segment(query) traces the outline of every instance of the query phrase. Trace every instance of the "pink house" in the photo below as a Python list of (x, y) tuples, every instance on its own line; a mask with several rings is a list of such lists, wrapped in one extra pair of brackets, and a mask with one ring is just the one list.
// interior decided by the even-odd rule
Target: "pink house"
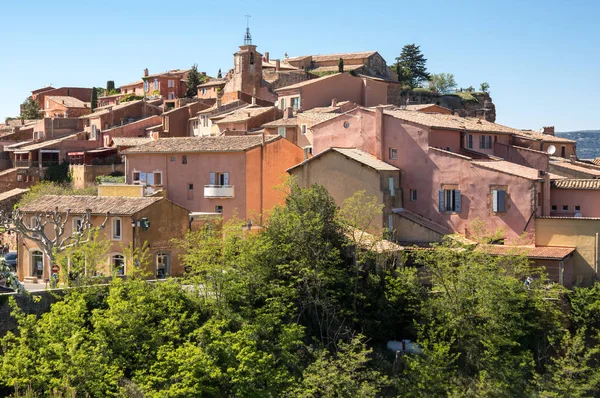
[(303, 160), (303, 150), (279, 136), (266, 136), (258, 135), (207, 137), (164, 138), (124, 151), (126, 158), (126, 183), (131, 184), (141, 184), (152, 190), (161, 189), (166, 190), (169, 199), (192, 212), (209, 214), (222, 213), (224, 218), (228, 219), (235, 215), (246, 220), (251, 219), (258, 226), (262, 221), (262, 214), (276, 205), (283, 203), (283, 195), (272, 188), (282, 183), (287, 169)]
[(346, 73), (340, 73), (305, 81), (275, 90), (278, 95), (278, 107), (283, 110), (290, 106), (295, 110), (309, 110), (313, 108), (329, 106), (334, 98), (338, 101), (351, 101), (357, 104), (365, 106), (373, 106), (387, 104), (387, 84), (382, 81), (377, 80), (367, 77), (356, 77)]

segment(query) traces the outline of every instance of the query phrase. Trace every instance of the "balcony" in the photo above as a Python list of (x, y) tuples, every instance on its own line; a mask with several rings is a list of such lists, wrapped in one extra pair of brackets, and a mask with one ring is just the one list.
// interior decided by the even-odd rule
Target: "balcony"
[(30, 163), (29, 160), (18, 160), (14, 161), (15, 168), (28, 168), (30, 167)]
[(224, 185), (205, 185), (204, 190), (204, 197), (209, 199), (218, 198), (234, 198), (234, 186)]

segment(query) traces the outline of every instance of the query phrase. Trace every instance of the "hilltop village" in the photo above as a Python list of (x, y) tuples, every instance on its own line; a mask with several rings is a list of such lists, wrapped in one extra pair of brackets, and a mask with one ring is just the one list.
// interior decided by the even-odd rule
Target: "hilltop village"
[[(39, 119), (10, 121), (0, 127), (0, 206), (8, 213), (28, 189), (43, 180), (49, 170), (67, 162), (75, 189), (98, 183), (98, 196), (41, 196), (18, 209), (33, 225), (38, 215), (53, 211), (67, 215), (66, 234), (76, 233), (87, 213), (91, 224), (100, 225), (108, 212), (103, 232), (113, 242), (106, 264), (124, 275), (131, 263), (121, 246), (146, 242), (152, 257), (151, 273), (157, 278), (180, 275), (185, 269), (171, 241), (211, 219), (225, 222), (235, 216), (244, 220), (247, 231), (260, 229), (272, 209), (286, 201), (281, 189), (276, 189), (291, 175), (301, 188), (320, 183), (339, 204), (360, 190), (383, 204), (382, 218), (368, 231), (382, 236), (401, 252), (427, 249), (447, 236), (477, 245), (493, 256), (503, 256), (519, 249), (535, 265), (545, 268), (551, 280), (568, 287), (592, 284), (597, 275), (600, 219), (600, 162), (578, 159), (575, 141), (555, 136), (553, 126), (528, 130), (496, 124), (485, 112), (471, 114), (436, 103), (419, 103), (401, 91), (396, 73), (377, 51), (271, 59), (248, 40), (233, 56), (233, 68), (215, 78), (191, 69), (157, 72), (146, 69), (130, 83), (106, 89), (93, 105), (94, 88), (68, 87), (44, 87), (31, 91), (31, 99), (40, 109)], [(20, 281), (35, 283), (51, 278), (54, 264), (36, 241), (17, 235), (9, 249), (17, 252), (16, 270)], [(189, 73), (199, 73), (202, 81), (190, 99), (188, 83)]]

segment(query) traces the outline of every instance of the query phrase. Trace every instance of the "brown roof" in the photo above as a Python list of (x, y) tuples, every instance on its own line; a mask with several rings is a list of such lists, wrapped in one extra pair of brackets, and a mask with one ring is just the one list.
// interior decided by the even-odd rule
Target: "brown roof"
[[(341, 58), (346, 60), (347, 59), (360, 59), (367, 58), (372, 55), (376, 53), (376, 51), (368, 51), (364, 52), (360, 52), (344, 53), (321, 55), (312, 55), (312, 60), (316, 62), (336, 61)], [(297, 61), (311, 56), (300, 56), (292, 58), (288, 58), (287, 61)]]
[(593, 164), (600, 166), (600, 157), (598, 157), (594, 159), (592, 161)]
[(105, 214), (109, 212), (115, 215), (132, 215), (161, 200), (161, 197), (127, 197), (117, 196), (113, 197), (91, 196), (67, 196), (45, 195), (29, 203), (20, 209), (22, 212), (44, 212), (56, 210), (63, 213), (69, 210), (73, 214), (84, 214), (87, 209), (91, 209), (92, 214)]
[(190, 69), (182, 70), (177, 69), (175, 70), (171, 70), (166, 72), (158, 73), (143, 77), (146, 78), (154, 78), (163, 76), (170, 77), (180, 77), (188, 72), (189, 72)]
[(14, 188), (14, 189), (1, 193), (0, 194), (0, 202), (13, 197), (16, 196), (21, 195), (29, 191), (29, 189)]
[(551, 135), (539, 133), (531, 130), (519, 130), (518, 135), (524, 138), (539, 141), (549, 142), (566, 143), (574, 143), (577, 141)]
[(516, 176), (531, 180), (540, 180), (539, 171), (536, 169), (524, 166), (504, 160), (499, 161), (472, 161), (471, 163), (476, 166), (489, 169)]
[[(280, 70), (298, 70), (298, 68), (293, 66), (286, 62), (286, 60), (281, 60), (280, 63)], [(268, 61), (263, 61), (262, 63), (262, 67), (265, 68), (276, 68), (276, 64), (275, 60), (272, 60)]]
[(493, 245), (480, 245), (477, 249), (491, 255), (523, 255), (531, 259), (539, 259), (562, 260), (571, 254), (575, 251), (575, 247), (561, 247), (539, 246), (534, 247), (528, 246), (515, 246)]
[(255, 117), (259, 116), (268, 112), (274, 112), (275, 107), (245, 107), (247, 108), (240, 109), (233, 112), (222, 119), (216, 122), (216, 124), (229, 123), (243, 122)]
[[(559, 168), (563, 168), (574, 171), (590, 175), (591, 176), (595, 176), (600, 177), (600, 171), (593, 165), (587, 165), (580, 162), (572, 163), (566, 160), (557, 160), (556, 158), (552, 158), (549, 163), (551, 167)], [(556, 170), (555, 170), (557, 172), (561, 172)]]
[(59, 104), (61, 104), (68, 108), (84, 108), (86, 107), (86, 103), (76, 98), (68, 96), (46, 96), (46, 100), (47, 99), (51, 100)]
[(314, 122), (321, 123), (337, 117), (342, 115), (341, 113), (325, 112), (314, 112), (310, 111), (301, 112), (296, 115), (296, 119), (309, 119)]
[[(317, 73), (338, 72), (340, 67), (336, 66), (321, 66), (314, 68), (308, 70), (312, 73)], [(344, 72), (348, 72), (353, 70), (358, 69), (364, 66), (363, 64), (359, 64), (355, 65), (344, 65)]]
[(80, 133), (82, 132), (68, 135), (58, 138), (51, 140), (44, 141), (21, 147), (15, 148), (11, 148), (11, 150), (20, 151), (28, 151), (40, 149), (49, 147), (62, 142), (66, 140), (76, 139)]
[(331, 79), (338, 76), (345, 75), (342, 73), (337, 73), (333, 74), (322, 77), (315, 79), (311, 79), (287, 86), (285, 86), (275, 90), (275, 92), (278, 92), (293, 89), (300, 88), (305, 86), (314, 84), (318, 84), (325, 80)]
[[(420, 111), (427, 108), (436, 107), (451, 111), (451, 109), (435, 104), (417, 104), (413, 105), (406, 105), (403, 109), (415, 111)], [(436, 112), (431, 112), (434, 113)]]
[[(262, 145), (262, 135), (246, 135), (244, 136), (220, 136), (169, 138), (162, 138), (143, 145), (131, 148), (123, 152), (125, 155), (140, 153), (185, 153), (208, 152), (241, 152)], [(266, 144), (282, 138), (278, 134), (264, 137)]]
[(142, 145), (148, 143), (152, 141), (152, 138), (144, 137), (116, 137), (112, 138), (112, 143), (116, 146), (137, 146)]
[(335, 152), (371, 168), (378, 171), (401, 171), (396, 167), (387, 163), (364, 151), (356, 148), (330, 148), (288, 169), (288, 172), (296, 168), (312, 161), (330, 152)]
[(287, 118), (287, 119), (283, 118), (275, 120), (271, 122), (263, 124), (263, 126), (261, 126), (266, 128), (277, 127), (290, 127), (297, 126), (297, 120), (296, 116), (291, 118)]
[[(117, 105), (111, 105), (100, 108), (96, 111), (94, 112), (80, 117), (80, 119), (91, 118), (93, 118), (109, 113), (111, 109), (114, 110), (112, 111), (117, 110), (128, 107), (128, 106), (132, 106), (140, 102), (142, 102), (142, 100), (133, 100), (135, 101), (130, 101), (121, 103)], [(151, 104), (145, 103), (149, 106)]]
[(591, 190), (600, 190), (600, 179), (573, 179), (567, 178), (565, 179), (552, 181), (551, 188), (564, 189), (568, 189)]
[(468, 131), (502, 134), (520, 134), (520, 130), (515, 129), (505, 126), (477, 118), (466, 117), (462, 117), (455, 115), (450, 115), (434, 113), (425, 113), (417, 111), (398, 109), (384, 109), (384, 113), (399, 119), (418, 124), (434, 128), (451, 130)]
[(209, 81), (202, 84), (200, 84), (197, 86), (198, 88), (205, 87), (210, 87), (215, 86), (224, 85), (228, 82), (227, 81), (226, 79), (216, 79), (212, 80), (209, 80)]
[(143, 80), (137, 80), (137, 81), (130, 83), (121, 85), (120, 87), (130, 87), (132, 86), (143, 85)]

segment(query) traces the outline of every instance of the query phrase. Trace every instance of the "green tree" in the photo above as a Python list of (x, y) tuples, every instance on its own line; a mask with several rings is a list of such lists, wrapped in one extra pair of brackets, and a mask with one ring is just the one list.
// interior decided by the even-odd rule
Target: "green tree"
[(25, 120), (30, 120), (39, 119), (42, 111), (38, 103), (30, 96), (26, 98), (24, 102), (21, 104), (21, 108), (20, 119)]
[(106, 92), (110, 94), (114, 89), (115, 91), (115, 82), (111, 80), (108, 80), (106, 86)]
[(191, 98), (197, 95), (198, 91), (197, 86), (203, 82), (203, 78), (198, 71), (196, 63), (194, 64), (188, 73), (187, 78), (186, 84), (187, 88), (186, 97)]
[(422, 82), (428, 81), (430, 79), (430, 75), (427, 71), (426, 66), (426, 60), (420, 50), (420, 46), (413, 44), (409, 44), (404, 46), (400, 55), (396, 60), (400, 67), (410, 72), (411, 73), (403, 73), (401, 82), (408, 84), (411, 88), (420, 87)]
[(339, 73), (343, 73), (344, 71), (344, 62), (342, 58), (339, 58), (338, 65), (338, 71)]
[(480, 86), (480, 91), (483, 92), (489, 92), (490, 85), (486, 82), (482, 82)]
[(57, 164), (53, 164), (47, 167), (44, 173), (43, 181), (46, 181), (58, 183), (68, 183), (71, 181), (70, 166), (67, 160), (63, 160), (63, 162)]
[(432, 74), (429, 83), (429, 88), (441, 94), (447, 94), (453, 92), (457, 86), (454, 75), (450, 73), (441, 73), (437, 74)]
[(47, 195), (90, 195), (97, 196), (97, 186), (92, 186), (82, 189), (74, 189), (71, 183), (59, 183), (48, 181), (42, 181), (29, 188), (29, 191), (23, 195), (21, 199), (15, 207), (22, 207), (42, 196)]
[(222, 77), (222, 75), (221, 68), (219, 68), (217, 76), (218, 79), (221, 79)]
[(98, 106), (98, 93), (95, 87), (92, 88), (91, 101), (90, 100), (91, 104), (90, 106), (91, 110), (92, 113)]

